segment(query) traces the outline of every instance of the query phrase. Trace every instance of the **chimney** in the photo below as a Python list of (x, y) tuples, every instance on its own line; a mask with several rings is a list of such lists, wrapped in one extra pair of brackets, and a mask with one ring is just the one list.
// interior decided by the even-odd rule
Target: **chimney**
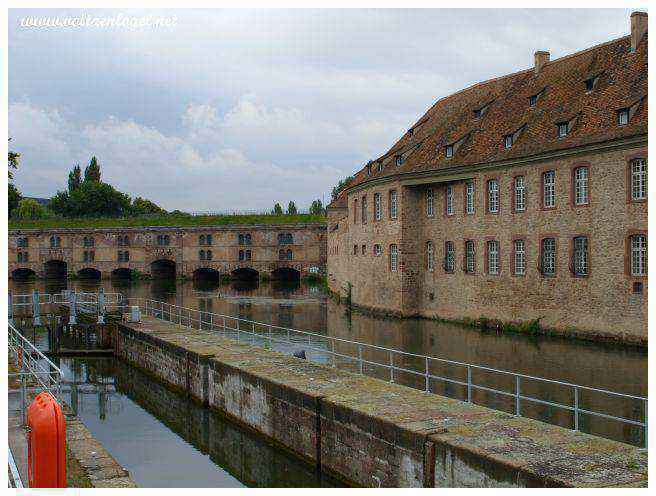
[(536, 51), (534, 55), (535, 65), (534, 69), (536, 77), (540, 72), (543, 67), (550, 59), (550, 53), (546, 51)]
[(636, 11), (631, 14), (631, 51), (634, 52), (636, 51), (638, 45), (647, 31), (648, 27), (648, 15), (646, 12), (642, 12)]

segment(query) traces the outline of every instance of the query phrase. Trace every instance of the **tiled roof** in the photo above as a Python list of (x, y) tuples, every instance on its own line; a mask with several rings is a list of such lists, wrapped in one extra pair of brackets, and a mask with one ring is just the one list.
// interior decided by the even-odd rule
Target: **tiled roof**
[[(527, 157), (543, 153), (647, 133), (647, 97), (648, 87), (647, 70), (648, 42), (646, 33), (636, 51), (631, 53), (631, 37), (627, 36), (546, 63), (537, 76), (533, 68), (480, 83), (439, 100), (383, 155), (373, 162), (371, 177), (366, 175), (366, 165), (356, 173), (351, 187), (376, 178), (402, 173), (497, 162), (503, 160)], [(633, 106), (630, 122), (624, 126), (617, 126), (617, 109)], [(571, 132), (564, 138), (557, 138), (557, 123), (571, 121)], [(511, 149), (504, 148), (504, 136), (521, 130)], [(445, 158), (445, 146), (459, 142), (451, 159)], [(592, 91), (586, 91), (585, 79), (599, 76)], [(330, 206), (343, 206), (347, 196), (345, 190)], [(539, 94), (535, 108), (529, 106), (529, 97)], [(480, 119), (476, 117), (474, 111), (488, 104)], [(375, 165), (378, 160), (383, 160), (383, 169), (379, 174)], [(398, 154), (404, 158), (401, 167), (395, 164)]]

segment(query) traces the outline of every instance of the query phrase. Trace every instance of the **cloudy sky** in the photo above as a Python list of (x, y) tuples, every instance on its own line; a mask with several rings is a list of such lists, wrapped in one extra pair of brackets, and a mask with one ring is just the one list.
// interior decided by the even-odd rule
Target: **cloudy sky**
[(133, 196), (145, 196), (168, 209), (197, 210), (262, 209), (293, 200), (303, 208), (316, 198), (328, 198), (332, 185), (368, 160), (382, 154), (436, 99), (482, 80), (531, 67), (535, 49), (549, 50), (553, 58), (628, 34), (630, 9), (598, 10), (158, 10), (84, 11), (90, 16), (111, 16), (120, 12), (132, 16), (176, 16), (174, 28), (31, 28), (19, 26), (24, 16), (80, 16), (81, 10), (9, 11), (9, 128), (13, 149), (22, 153), (16, 184), (25, 195), (47, 197), (65, 188), (68, 171), (78, 162), (84, 167), (92, 155), (98, 156), (104, 180)]

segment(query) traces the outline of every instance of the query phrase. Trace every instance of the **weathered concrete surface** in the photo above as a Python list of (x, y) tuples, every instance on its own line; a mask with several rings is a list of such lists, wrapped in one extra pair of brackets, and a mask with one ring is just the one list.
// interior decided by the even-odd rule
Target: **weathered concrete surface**
[(339, 370), (223, 338), (216, 334), (187, 328), (147, 317), (142, 324), (119, 324), (116, 342), (116, 355), (124, 359), (263, 435), (270, 441), (289, 450), (353, 484), (365, 486), (402, 487), (490, 487), (555, 486), (576, 487), (647, 486), (647, 455), (632, 446), (567, 430), (474, 405)]

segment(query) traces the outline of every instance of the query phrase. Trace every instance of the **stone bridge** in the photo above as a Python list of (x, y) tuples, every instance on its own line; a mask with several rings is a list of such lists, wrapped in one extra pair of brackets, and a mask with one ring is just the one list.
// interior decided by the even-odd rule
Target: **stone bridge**
[(133, 271), (155, 277), (188, 277), (228, 275), (238, 279), (255, 279), (261, 275), (273, 278), (297, 278), (310, 273), (324, 273), (326, 264), (326, 226), (322, 222), (274, 225), (264, 224), (188, 227), (31, 229), (9, 230), (9, 276), (17, 279), (35, 276), (41, 278), (67, 277), (73, 274), (81, 277), (102, 278), (131, 275)]

